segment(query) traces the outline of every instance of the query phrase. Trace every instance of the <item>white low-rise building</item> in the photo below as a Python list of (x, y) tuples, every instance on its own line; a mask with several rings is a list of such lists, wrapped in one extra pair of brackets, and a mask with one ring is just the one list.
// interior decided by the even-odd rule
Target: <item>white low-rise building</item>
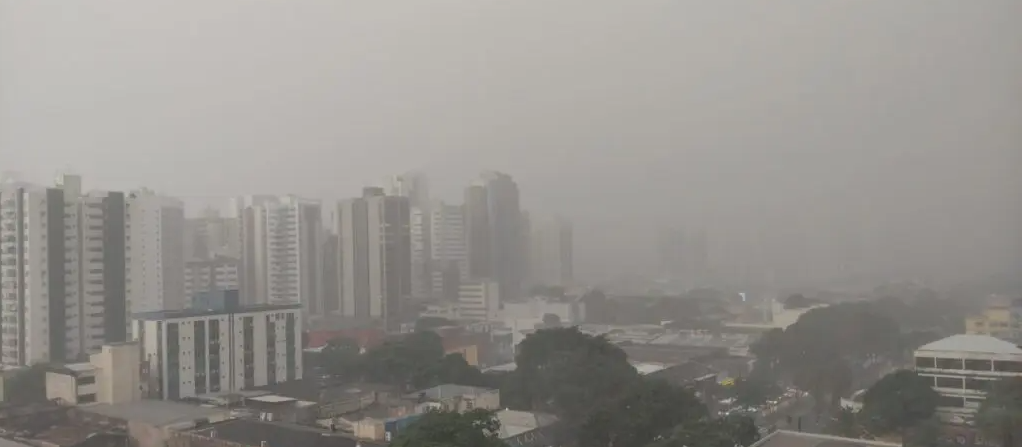
[(934, 389), (942, 396), (938, 411), (947, 419), (958, 423), (976, 413), (990, 388), (996, 380), (1014, 377), (1022, 377), (1022, 349), (1012, 343), (988, 336), (978, 335), (956, 335), (921, 346), (915, 353), (915, 370), (920, 376), (932, 379)]
[(225, 303), (222, 308), (151, 312), (134, 315), (133, 334), (142, 346), (143, 365), (142, 384), (144, 397), (175, 400), (210, 393), (233, 392), (302, 378), (302, 321), (300, 304), (237, 306), (236, 299), (233, 304)]

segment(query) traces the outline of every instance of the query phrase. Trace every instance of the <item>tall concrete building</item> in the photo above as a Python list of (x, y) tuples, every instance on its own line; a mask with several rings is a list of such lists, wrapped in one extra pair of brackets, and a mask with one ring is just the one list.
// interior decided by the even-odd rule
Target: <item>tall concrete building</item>
[(242, 297), (246, 304), (301, 304), (307, 316), (324, 313), (323, 296), (321, 292), (322, 274), (322, 205), (317, 201), (304, 199), (293, 196), (272, 197), (268, 196), (255, 196), (244, 199), (244, 208), (239, 211), (241, 226), (241, 269)]
[(129, 261), (127, 265), (128, 297), (132, 312), (143, 312), (183, 308), (185, 304), (184, 205), (181, 200), (157, 194), (150, 190), (143, 189), (129, 193), (127, 200), (128, 217)]
[(399, 326), (403, 304), (411, 297), (411, 239), (409, 198), (385, 195), (383, 188), (365, 188), (362, 197), (343, 201), (338, 206), (336, 226), (339, 242), (340, 307), (342, 315), (362, 320), (381, 320), (389, 331)]
[(447, 300), (456, 300), (460, 283), (469, 279), (469, 266), (466, 242), (464, 215), (462, 206), (449, 204), (440, 201), (436, 201), (431, 204), (430, 222), (432, 244), (430, 256), (433, 269), (431, 273), (431, 280), (432, 296), (441, 297)]
[(236, 217), (223, 217), (217, 211), (207, 209), (202, 217), (188, 218), (185, 222), (185, 259), (189, 261), (200, 259), (208, 259), (218, 256), (225, 256), (237, 258), (241, 256), (241, 228), (240, 219)]
[(431, 202), (428, 178), (422, 172), (411, 172), (396, 176), (391, 179), (389, 195), (408, 198), (410, 209), (410, 224), (412, 251), (411, 267), (412, 283), (412, 296), (419, 298), (428, 297), (431, 293), (430, 287), (432, 267), (430, 255), (432, 251), (431, 208)]
[(573, 228), (570, 222), (563, 218), (555, 217), (542, 219), (532, 219), (531, 224), (529, 272), (531, 285), (538, 285), (567, 287), (571, 285), (574, 277), (573, 264)]
[(468, 246), (470, 275), (476, 279), (490, 279), (500, 283), (500, 297), (512, 299), (520, 295), (526, 268), (525, 247), (526, 236), (523, 231), (524, 222), (519, 201), (519, 191), (517, 185), (509, 175), (497, 172), (484, 172), (476, 183), (467, 189), (465, 195), (465, 216)]
[(21, 183), (5, 183), (0, 190), (0, 326), (0, 362), (11, 365), (25, 365), (38, 362), (64, 362), (98, 351), (104, 342), (125, 341), (128, 306), (125, 294), (125, 201), (122, 193), (94, 193), (82, 196), (79, 176), (62, 176), (55, 187), (50, 188)]

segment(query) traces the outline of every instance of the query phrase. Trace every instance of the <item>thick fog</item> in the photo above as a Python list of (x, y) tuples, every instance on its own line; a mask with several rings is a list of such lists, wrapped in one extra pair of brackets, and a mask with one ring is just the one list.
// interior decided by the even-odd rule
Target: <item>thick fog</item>
[(90, 188), (129, 189), (144, 185), (192, 200), (250, 193), (289, 193), (331, 199), (355, 195), (361, 186), (413, 168), (429, 173), (436, 195), (454, 200), (478, 170), (498, 169), (516, 177), (527, 209), (568, 215), (575, 223), (577, 273), (584, 278), (646, 269), (655, 263), (653, 233), (665, 225), (707, 230), (711, 264), (770, 266), (776, 275), (829, 276), (842, 265), (889, 276), (944, 278), (1022, 269), (1022, 26), (1022, 2), (953, 0), (754, 2), (676, 1), (237, 1), (58, 1), (0, 0), (0, 167), (42, 182), (65, 169), (81, 174)]

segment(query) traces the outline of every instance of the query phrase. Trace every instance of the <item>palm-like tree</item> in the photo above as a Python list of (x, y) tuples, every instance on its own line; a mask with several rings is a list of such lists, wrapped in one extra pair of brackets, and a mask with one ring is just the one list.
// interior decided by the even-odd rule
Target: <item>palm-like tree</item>
[(1003, 447), (1014, 447), (1022, 444), (1022, 378), (1009, 378), (997, 382), (989, 391), (976, 417), (977, 424), (985, 436), (999, 441)]

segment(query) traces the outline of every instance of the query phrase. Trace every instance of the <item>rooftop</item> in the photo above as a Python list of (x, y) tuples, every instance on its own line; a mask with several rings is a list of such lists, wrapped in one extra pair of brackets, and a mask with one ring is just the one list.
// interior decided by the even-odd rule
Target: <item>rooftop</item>
[(804, 433), (783, 430), (779, 430), (769, 434), (749, 447), (901, 447), (901, 444), (890, 443), (838, 437), (825, 435)]
[(961, 351), (977, 353), (998, 354), (1022, 354), (1022, 349), (1011, 343), (994, 337), (982, 335), (963, 334), (959, 334), (935, 341), (918, 348), (918, 351)]
[(556, 417), (547, 414), (512, 410), (503, 410), (495, 413), (495, 414), (501, 425), (500, 430), (500, 438), (502, 439), (514, 437), (532, 430), (547, 426), (557, 421)]
[(245, 400), (266, 403), (283, 403), (294, 402), (298, 400), (294, 398), (270, 394), (266, 395), (250, 397)]
[(393, 386), (381, 384), (342, 382), (334, 379), (303, 378), (303, 379), (285, 382), (260, 387), (256, 390), (280, 396), (292, 398), (303, 401), (311, 401), (321, 403), (343, 401), (373, 393), (389, 393), (395, 390)]
[(137, 320), (161, 320), (187, 318), (244, 313), (267, 312), (289, 310), (300, 310), (301, 304), (264, 304), (262, 305), (254, 305), (242, 306), (231, 310), (221, 309), (195, 309), (167, 310), (136, 313), (132, 317)]
[(239, 444), (243, 446), (259, 447), (263, 441), (267, 447), (288, 447), (292, 446), (311, 447), (354, 447), (358, 445), (365, 447), (377, 447), (383, 445), (353, 439), (344, 435), (315, 428), (282, 423), (245, 419), (235, 419), (205, 427), (192, 433), (199, 436), (218, 439)]
[(404, 397), (409, 398), (416, 398), (423, 397), (429, 400), (438, 400), (451, 397), (477, 394), (494, 391), (490, 389), (485, 388), (451, 384), (442, 385), (408, 394)]
[(138, 422), (161, 427), (204, 419), (217, 419), (227, 417), (228, 413), (222, 409), (161, 400), (142, 400), (138, 401), (115, 404), (98, 404), (80, 407), (83, 412), (93, 413), (116, 419), (134, 422)]

